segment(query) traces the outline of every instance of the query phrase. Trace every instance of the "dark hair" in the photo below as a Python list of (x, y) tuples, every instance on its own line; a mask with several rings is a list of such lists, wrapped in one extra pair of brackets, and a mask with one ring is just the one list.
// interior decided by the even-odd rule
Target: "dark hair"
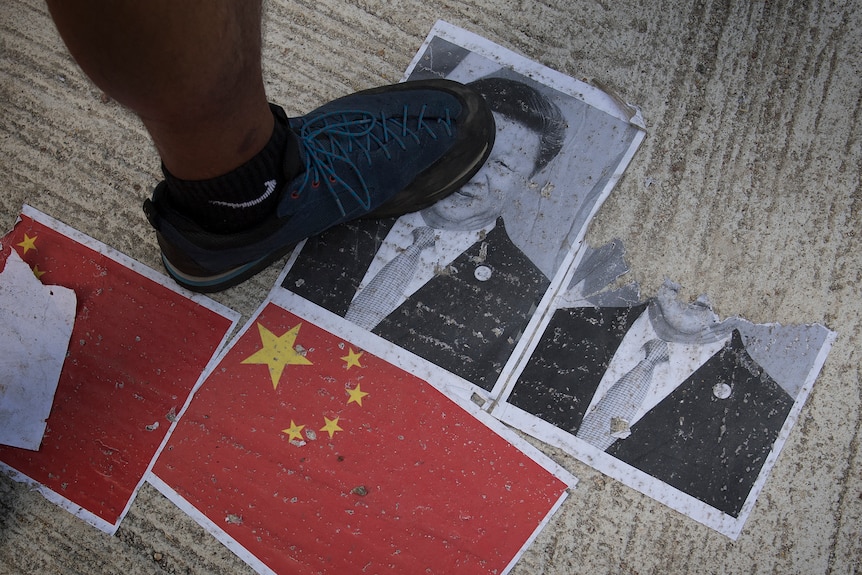
[(484, 96), (492, 111), (526, 127), (540, 136), (540, 147), (531, 176), (533, 176), (548, 164), (562, 149), (565, 136), (566, 122), (560, 109), (546, 96), (532, 86), (512, 79), (497, 77), (485, 77), (468, 84)]

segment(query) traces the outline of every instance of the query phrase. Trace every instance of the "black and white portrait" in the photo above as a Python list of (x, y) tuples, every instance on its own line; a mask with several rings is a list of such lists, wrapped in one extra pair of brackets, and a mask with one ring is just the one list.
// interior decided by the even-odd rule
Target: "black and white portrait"
[(414, 354), (489, 392), (543, 300), (561, 279), (561, 271), (572, 258), (588, 221), (610, 190), (644, 135), (637, 123), (589, 103), (581, 97), (545, 85), (501, 63), (440, 38), (432, 38), (417, 58), (408, 78), (447, 77), (470, 84), (487, 99), (497, 125), (496, 143), (484, 167), (460, 190), (427, 209), (397, 218), (351, 222), (308, 240), (296, 256), (281, 286)]
[[(626, 270), (619, 242), (587, 251), (567, 290), (557, 298), (552, 316), (536, 346), (505, 399), (510, 410), (500, 410), (503, 420), (532, 432), (541, 439), (564, 438), (559, 445), (612, 476), (731, 536), (739, 531), (827, 354), (834, 334), (820, 325), (755, 324), (736, 316), (721, 320), (714, 312), (706, 295), (689, 302), (681, 300), (679, 286), (667, 280), (655, 296), (641, 302), (636, 284), (601, 289)], [(525, 423), (532, 417), (542, 421), (543, 427)]]

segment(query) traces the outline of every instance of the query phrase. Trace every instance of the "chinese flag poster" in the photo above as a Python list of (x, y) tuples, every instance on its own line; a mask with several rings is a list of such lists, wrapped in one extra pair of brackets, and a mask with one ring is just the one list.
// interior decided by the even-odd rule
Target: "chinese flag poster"
[(35, 483), (46, 497), (103, 530), (113, 534), (167, 433), (204, 370), (237, 321), (239, 315), (205, 298), (188, 296), (166, 283), (168, 279), (26, 205), (13, 230), (0, 240), (0, 270), (14, 249), (45, 285), (60, 285), (74, 290), (77, 301), (73, 328), (41, 446), (35, 451), (0, 445), (0, 465), (18, 479)]
[(417, 573), (460, 574), (505, 573), (563, 500), (569, 485), (428, 383), (271, 302), (252, 319), (196, 393), (153, 468), (150, 481), (260, 572), (284, 574)]

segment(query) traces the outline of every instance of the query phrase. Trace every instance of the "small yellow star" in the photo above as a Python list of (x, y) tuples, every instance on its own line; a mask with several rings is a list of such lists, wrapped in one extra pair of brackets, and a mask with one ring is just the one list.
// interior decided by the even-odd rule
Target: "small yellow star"
[(359, 360), (364, 353), (361, 351), (357, 353), (351, 348), (349, 348), (349, 352), (347, 356), (339, 358), (346, 362), (346, 369), (349, 369), (354, 366), (362, 367)]
[(281, 336), (276, 336), (260, 323), (257, 323), (263, 347), (240, 363), (247, 364), (266, 364), (269, 368), (274, 390), (277, 387), (285, 366), (290, 365), (311, 365), (313, 364), (295, 349), (295, 341), (302, 323), (298, 324)]
[(290, 427), (286, 429), (282, 430), (282, 432), (288, 434), (288, 440), (302, 440), (302, 436), (301, 432), (305, 425), (298, 425), (291, 419)]
[(360, 406), (362, 406), (362, 398), (370, 394), (366, 392), (361, 391), (360, 384), (357, 384), (355, 388), (351, 389), (346, 389), (349, 396), (348, 403), (356, 402)]
[(37, 265), (35, 265), (32, 270), (37, 279), (41, 279), (41, 278), (47, 271), (40, 270)]
[(26, 255), (26, 253), (32, 249), (36, 250), (35, 242), (38, 236), (30, 237), (25, 232), (23, 241), (16, 245), (23, 248), (23, 254)]
[(329, 432), (329, 437), (332, 438), (337, 431), (343, 431), (343, 429), (338, 426), (339, 417), (331, 420), (328, 418), (324, 417), (325, 421), (325, 426), (319, 430)]

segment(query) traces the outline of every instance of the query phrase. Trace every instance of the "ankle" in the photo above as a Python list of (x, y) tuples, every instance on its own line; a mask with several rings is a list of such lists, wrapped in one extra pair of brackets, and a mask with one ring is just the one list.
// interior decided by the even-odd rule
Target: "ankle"
[(289, 129), (286, 116), (280, 107), (270, 105), (275, 122), (272, 134), (264, 147), (248, 161), (230, 172), (213, 178), (201, 180), (187, 180), (175, 177), (163, 164), (162, 169), (166, 180), (169, 198), (178, 211), (208, 231), (225, 234), (237, 232), (254, 226), (270, 216), (274, 211), (280, 196), (279, 192), (299, 171), (299, 153), (296, 138)]

